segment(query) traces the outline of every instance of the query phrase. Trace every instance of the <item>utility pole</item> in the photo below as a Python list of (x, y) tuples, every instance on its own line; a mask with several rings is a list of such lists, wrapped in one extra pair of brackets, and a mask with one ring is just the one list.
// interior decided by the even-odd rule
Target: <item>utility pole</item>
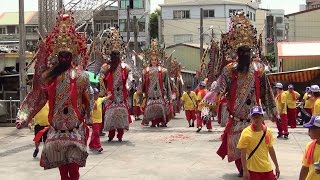
[(129, 40), (130, 42), (130, 8), (131, 7), (127, 6), (127, 42), (130, 43)]
[(211, 37), (214, 38), (214, 31), (212, 27), (211, 32)]
[(277, 23), (278, 22), (274, 21), (273, 28), (273, 34), (274, 38), (273, 40), (274, 44), (274, 48), (275, 60), (277, 64), (278, 70), (279, 73), (281, 69), (280, 64), (281, 66), (280, 61), (278, 58), (278, 50), (277, 45), (278, 41), (277, 36)]
[(203, 42), (204, 44), (203, 40), (204, 42), (203, 37), (203, 8), (200, 8), (200, 62), (203, 56)]
[(161, 14), (159, 14), (158, 19), (158, 35), (159, 43), (162, 43), (163, 42), (162, 35), (162, 19)]
[(25, 68), (26, 64), (25, 59), (26, 39), (24, 21), (24, 0), (19, 0), (19, 71), (20, 91), (20, 102), (22, 102), (26, 96), (26, 85)]
[[(133, 16), (134, 28), (134, 51), (138, 53), (138, 34), (139, 30), (138, 21), (136, 16)], [(139, 61), (137, 55), (135, 55), (135, 61), (136, 61), (135, 63), (136, 67), (140, 67), (140, 59)]]

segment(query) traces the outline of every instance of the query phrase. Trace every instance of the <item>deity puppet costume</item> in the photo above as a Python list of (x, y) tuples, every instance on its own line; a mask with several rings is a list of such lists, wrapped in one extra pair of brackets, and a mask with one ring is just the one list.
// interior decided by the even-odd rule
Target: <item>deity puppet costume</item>
[[(71, 12), (67, 14), (59, 13), (55, 27), (48, 35), (44, 42), (40, 44), (37, 60), (35, 64), (35, 73), (33, 79), (33, 86), (32, 90), (23, 101), (17, 116), (17, 124), (22, 123), (30, 122), (31, 120), (48, 101), (49, 103), (49, 113), (48, 117), (50, 125), (42, 131), (37, 134), (34, 141), (37, 141), (45, 131), (48, 131), (47, 139), (44, 145), (41, 157), (40, 164), (45, 169), (49, 169), (59, 167), (61, 173), (64, 169), (68, 175), (67, 165), (76, 169), (85, 166), (87, 157), (87, 140), (89, 133), (86, 123), (90, 118), (90, 111), (89, 78), (87, 73), (83, 70), (86, 66), (88, 58), (86, 54), (86, 40), (81, 34), (76, 32), (74, 20)], [(51, 73), (58, 71), (61, 72), (61, 64), (64, 65), (65, 71), (49, 79)], [(63, 58), (62, 54), (68, 54), (71, 58)]]
[(125, 130), (129, 130), (129, 123), (131, 123), (128, 104), (128, 95), (127, 82), (129, 74), (131, 70), (127, 64), (121, 61), (124, 57), (125, 45), (120, 34), (119, 30), (115, 28), (111, 28), (107, 33), (107, 37), (104, 41), (102, 47), (102, 55), (104, 62), (107, 58), (111, 58), (108, 62), (104, 63), (101, 68), (100, 75), (100, 79), (101, 95), (106, 96), (110, 96), (105, 104), (104, 111), (104, 130), (109, 131), (109, 142), (113, 139), (116, 131), (118, 132), (117, 137), (119, 141), (121, 141)]
[(250, 109), (254, 106), (260, 105), (261, 102), (264, 106), (269, 117), (276, 117), (276, 112), (274, 98), (271, 86), (264, 72), (264, 66), (257, 62), (253, 62), (249, 60), (247, 65), (248, 67), (247, 71), (240, 71), (240, 61), (243, 61), (242, 57), (250, 57), (250, 47), (256, 46), (256, 31), (243, 12), (239, 12), (231, 17), (231, 27), (229, 33), (228, 47), (238, 51), (239, 62), (234, 62), (229, 64), (223, 68), (222, 72), (217, 81), (217, 86), (213, 91), (219, 94), (226, 95), (227, 107), (230, 115), (222, 137), (222, 144), (216, 153), (224, 159), (227, 154), (229, 162), (235, 161), (240, 174), (242, 172), (240, 151), (236, 147), (243, 129), (247, 127), (250, 123), (249, 114)]
[[(166, 112), (170, 112), (171, 90), (169, 79), (168, 70), (161, 65), (162, 62), (159, 59), (162, 51), (159, 47), (157, 40), (152, 40), (150, 47), (147, 51), (146, 56), (148, 58), (147, 67), (143, 71), (143, 76), (142, 89), (146, 96), (146, 104), (144, 112), (144, 116), (143, 123), (147, 124), (152, 120), (152, 126), (159, 125), (161, 122), (164, 127), (169, 120), (168, 115)], [(158, 59), (158, 66), (151, 66), (151, 55), (156, 55)]]

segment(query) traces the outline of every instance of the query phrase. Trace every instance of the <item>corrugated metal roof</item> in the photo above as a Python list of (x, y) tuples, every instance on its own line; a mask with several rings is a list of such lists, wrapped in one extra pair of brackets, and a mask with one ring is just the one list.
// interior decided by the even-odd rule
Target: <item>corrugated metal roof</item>
[[(184, 46), (191, 47), (195, 48), (200, 49), (200, 44), (194, 43), (177, 43), (179, 44), (172, 45), (167, 47), (167, 50), (169, 48), (173, 48), (179, 46)], [(209, 46), (205, 44), (203, 46), (204, 50), (205, 49)]]
[(279, 42), (277, 46), (278, 46), (278, 56), (281, 58), (286, 58), (305, 57), (311, 57), (320, 56), (320, 50), (319, 52), (320, 46), (320, 41), (315, 41), (311, 42)]
[[(17, 12), (5, 12), (0, 15), (0, 25), (15, 25), (19, 24), (19, 13)], [(25, 24), (29, 24), (29, 21), (33, 19), (32, 18), (38, 13), (35, 11), (31, 11), (29, 12), (25, 12)]]
[(179, 6), (183, 5), (187, 6), (198, 5), (225, 5), (223, 4), (232, 5), (247, 5), (251, 7), (253, 7), (249, 4), (248, 4), (236, 1), (228, 0), (186, 0), (186, 1), (175, 3), (176, 2), (164, 4), (159, 4), (160, 7), (173, 6)]

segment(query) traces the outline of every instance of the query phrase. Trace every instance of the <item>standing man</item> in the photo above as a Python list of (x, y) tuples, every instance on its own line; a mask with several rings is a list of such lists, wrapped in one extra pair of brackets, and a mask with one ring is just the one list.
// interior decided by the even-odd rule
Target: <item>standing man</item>
[(108, 97), (108, 101), (106, 102), (104, 115), (105, 122), (104, 129), (109, 132), (109, 142), (112, 141), (115, 135), (117, 131), (117, 137), (119, 142), (122, 142), (123, 135), (125, 130), (129, 130), (129, 124), (131, 121), (129, 111), (129, 106), (128, 102), (129, 96), (128, 91), (126, 86), (129, 74), (131, 70), (127, 64), (121, 62), (122, 56), (124, 52), (123, 47), (124, 47), (124, 43), (120, 34), (119, 30), (115, 28), (111, 28), (108, 34), (108, 37), (103, 44), (102, 52), (103, 56), (101, 57), (110, 57), (110, 61), (108, 63), (104, 63), (101, 68), (100, 75), (100, 86), (101, 90), (100, 94)]
[(320, 115), (320, 89), (318, 85), (312, 85), (310, 89), (312, 94), (312, 99), (313, 97), (314, 103), (312, 109), (312, 115)]
[(297, 110), (296, 103), (299, 98), (300, 98), (300, 94), (296, 91), (294, 91), (294, 87), (291, 83), (290, 85), (288, 85), (287, 97), (287, 104), (288, 110), (287, 108), (288, 125), (292, 128), (296, 128)]
[(263, 104), (270, 118), (275, 119), (277, 116), (277, 112), (271, 87), (269, 82), (264, 73), (264, 67), (260, 62), (251, 62), (251, 48), (255, 47), (257, 40), (255, 39), (256, 35), (256, 31), (250, 21), (246, 16), (244, 12), (239, 12), (231, 17), (232, 24), (234, 24), (230, 29), (229, 38), (231, 47), (236, 50), (238, 58), (238, 62), (231, 63), (224, 67), (221, 74), (217, 80), (217, 86), (213, 91), (219, 94), (226, 94), (227, 105), (230, 116), (224, 131), (221, 137), (222, 143), (217, 152), (218, 155), (224, 159), (227, 155), (229, 163), (235, 161), (240, 177), (243, 175), (240, 150), (236, 148), (238, 141), (239, 141), (242, 130), (248, 126), (250, 122), (249, 115), (250, 110), (252, 107), (260, 105), (260, 101)]
[[(200, 81), (199, 89), (197, 95), (197, 107), (198, 107), (196, 112), (197, 124), (197, 128), (198, 128), (196, 132), (200, 132), (202, 130), (203, 122), (201, 115), (201, 112), (204, 104), (201, 102), (202, 100), (205, 96), (207, 92), (206, 87), (206, 85), (204, 81), (202, 81), (201, 83)], [(209, 126), (208, 124), (208, 127), (207, 127), (210, 132), (212, 128), (211, 126), (210, 128), (211, 122)]]
[[(279, 179), (280, 172), (275, 151), (273, 147), (274, 143), (274, 140), (271, 129), (266, 127), (263, 123), (264, 122), (263, 111), (260, 106), (256, 106), (251, 109), (250, 114), (251, 120), (252, 122), (250, 126), (246, 128), (242, 131), (240, 139), (237, 146), (241, 150), (241, 154), (242, 164), (244, 173), (243, 180), (276, 180), (276, 177)], [(268, 156), (269, 154), (275, 166), (276, 176), (275, 176), (273, 172), (272, 166)]]
[(304, 112), (300, 115), (302, 115), (302, 121), (303, 119), (301, 126), (304, 123), (308, 122), (310, 119), (312, 115), (312, 111), (314, 102), (314, 98), (313, 100), (312, 95), (310, 88), (311, 87), (306, 87), (306, 91), (303, 97), (303, 105), (304, 105), (303, 107), (305, 112)]
[(286, 94), (283, 90), (283, 85), (280, 83), (276, 83), (275, 87), (276, 89), (277, 94), (275, 99), (278, 112), (279, 112), (279, 116), (277, 120), (277, 124), (278, 134), (277, 138), (279, 138), (283, 137), (286, 139), (288, 139), (288, 135), (289, 135), (288, 131), (288, 127), (287, 108), (287, 104), (286, 106), (287, 98), (287, 92)]

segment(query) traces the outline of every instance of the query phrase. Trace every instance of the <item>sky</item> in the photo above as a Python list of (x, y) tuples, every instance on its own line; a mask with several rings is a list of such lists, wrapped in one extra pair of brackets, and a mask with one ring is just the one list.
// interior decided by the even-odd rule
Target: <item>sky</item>
[[(262, 0), (262, 3), (261, 8), (272, 9), (283, 9), (285, 10), (285, 14), (288, 14), (293, 13), (299, 11), (299, 5), (301, 4), (305, 4), (305, 0)], [(19, 0), (0, 0), (0, 2), (6, 1), (4, 6), (0, 6), (0, 12), (17, 12), (18, 10), (19, 4)], [(25, 2), (25, 11), (36, 11), (37, 9), (38, 4), (38, 0), (24, 0)], [(151, 7), (153, 11), (157, 6), (159, 4), (163, 3), (163, 0), (151, 0)]]

